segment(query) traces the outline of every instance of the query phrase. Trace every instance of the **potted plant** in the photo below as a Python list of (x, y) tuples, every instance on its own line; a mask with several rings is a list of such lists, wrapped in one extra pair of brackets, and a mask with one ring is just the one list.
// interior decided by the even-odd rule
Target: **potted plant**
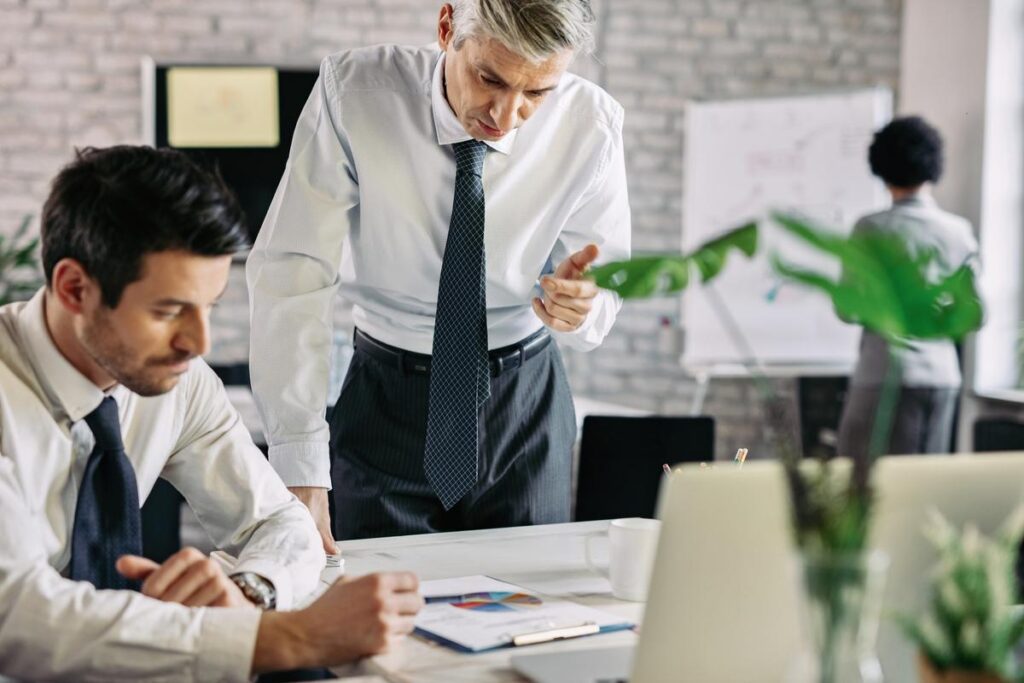
[(31, 222), (31, 216), (26, 216), (17, 230), (9, 237), (0, 234), (0, 305), (27, 299), (42, 285), (41, 271), (38, 254), (39, 238), (25, 239)]
[(830, 460), (822, 458), (816, 467), (803, 467), (793, 434), (790, 411), (773, 393), (739, 326), (717, 296), (708, 298), (739, 349), (747, 353), (750, 373), (766, 408), (771, 438), (783, 464), (790, 494), (792, 522), (805, 598), (806, 648), (812, 655), (797, 675), (802, 680), (828, 683), (882, 679), (873, 647), (886, 559), (867, 552), (866, 541), (873, 500), (869, 468), (888, 442), (892, 412), (898, 398), (900, 352), (917, 339), (958, 339), (981, 326), (982, 310), (971, 269), (966, 263), (948, 277), (934, 278), (935, 251), (915, 250), (897, 235), (861, 234), (845, 237), (794, 214), (775, 212), (767, 221), (746, 223), (688, 253), (647, 256), (604, 265), (590, 272), (596, 283), (628, 299), (670, 294), (684, 290), (696, 274), (706, 286), (721, 272), (731, 251), (750, 256), (757, 252), (759, 230), (779, 228), (814, 249), (838, 260), (842, 275), (837, 278), (789, 264), (779, 253), (771, 256), (775, 271), (785, 279), (826, 293), (841, 319), (869, 328), (889, 342), (891, 359), (871, 437), (870, 458), (854, 462), (849, 477), (836, 476)]
[(1024, 673), (1015, 658), (1013, 650), (1024, 635), (1024, 607), (1017, 606), (1018, 594), (1015, 567), (1020, 541), (1024, 531), (1024, 506), (1011, 515), (994, 537), (987, 537), (971, 524), (959, 532), (938, 511), (932, 510), (925, 528), (925, 535), (938, 551), (937, 567), (931, 578), (931, 597), (928, 611), (916, 619), (905, 616), (899, 617), (903, 630), (919, 649), (919, 668), (921, 683), (1006, 683), (1024, 680)]

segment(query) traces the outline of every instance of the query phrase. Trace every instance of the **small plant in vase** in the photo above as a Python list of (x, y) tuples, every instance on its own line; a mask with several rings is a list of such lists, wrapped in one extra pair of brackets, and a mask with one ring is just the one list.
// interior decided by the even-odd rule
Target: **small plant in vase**
[(1005, 683), (1024, 680), (1024, 673), (1014, 655), (1014, 648), (1024, 635), (1024, 607), (1017, 605), (1019, 599), (1015, 569), (1020, 540), (1024, 534), (1024, 507), (1020, 507), (1010, 516), (993, 538), (985, 536), (973, 525), (967, 525), (962, 532), (953, 527), (938, 511), (933, 510), (925, 527), (925, 535), (937, 550), (939, 559), (931, 581), (931, 598), (927, 613), (915, 619), (901, 615), (900, 622), (906, 634), (919, 648), (919, 667), (922, 683)]
[(16, 301), (28, 299), (42, 286), (41, 269), (38, 258), (39, 238), (25, 239), (31, 222), (31, 216), (26, 216), (17, 230), (10, 236), (0, 235), (0, 306)]

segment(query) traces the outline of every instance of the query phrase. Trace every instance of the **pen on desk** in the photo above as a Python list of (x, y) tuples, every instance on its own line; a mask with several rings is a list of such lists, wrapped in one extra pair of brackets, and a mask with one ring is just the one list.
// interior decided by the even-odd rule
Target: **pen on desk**
[(469, 602), (475, 598), (479, 598), (480, 594), (461, 594), (459, 595), (450, 595), (428, 596), (424, 597), (425, 604), (450, 603), (454, 603)]
[(512, 645), (521, 646), (566, 639), (595, 634), (600, 632), (600, 626), (595, 622), (584, 622), (580, 624), (556, 627), (544, 630), (516, 635), (511, 638)]

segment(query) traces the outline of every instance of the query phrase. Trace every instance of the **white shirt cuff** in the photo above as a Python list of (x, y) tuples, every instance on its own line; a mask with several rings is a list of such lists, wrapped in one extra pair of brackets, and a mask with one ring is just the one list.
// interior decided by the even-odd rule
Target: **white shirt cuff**
[(200, 648), (195, 677), (197, 681), (238, 682), (249, 682), (261, 612), (255, 608), (203, 608), (201, 627)]
[(562, 346), (580, 351), (589, 351), (599, 346), (612, 328), (622, 303), (621, 299), (618, 294), (608, 290), (601, 290), (596, 297), (591, 310), (583, 324), (578, 328), (570, 332), (560, 332), (549, 329), (555, 340)]
[(269, 461), (287, 487), (320, 487), (328, 489), (332, 488), (330, 476), (330, 450), (328, 444), (320, 442), (299, 442), (269, 446)]

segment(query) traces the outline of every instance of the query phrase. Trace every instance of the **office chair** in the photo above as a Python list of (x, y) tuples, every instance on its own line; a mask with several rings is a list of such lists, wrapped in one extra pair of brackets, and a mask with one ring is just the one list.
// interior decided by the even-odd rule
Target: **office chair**
[(836, 456), (836, 444), (838, 436), (838, 427), (848, 386), (848, 378), (844, 376), (802, 377), (797, 378), (797, 392), (801, 441), (804, 457), (827, 458)]
[(1004, 418), (986, 418), (976, 420), (973, 426), (973, 448), (974, 452), (1015, 451), (1024, 450), (1024, 424), (1016, 420)]
[(579, 456), (579, 472), (577, 482), (575, 519), (579, 521), (628, 517), (653, 517), (664, 464), (672, 465), (683, 462), (712, 461), (714, 456), (714, 419), (709, 417), (652, 416), (648, 417), (592, 416), (584, 418)]

